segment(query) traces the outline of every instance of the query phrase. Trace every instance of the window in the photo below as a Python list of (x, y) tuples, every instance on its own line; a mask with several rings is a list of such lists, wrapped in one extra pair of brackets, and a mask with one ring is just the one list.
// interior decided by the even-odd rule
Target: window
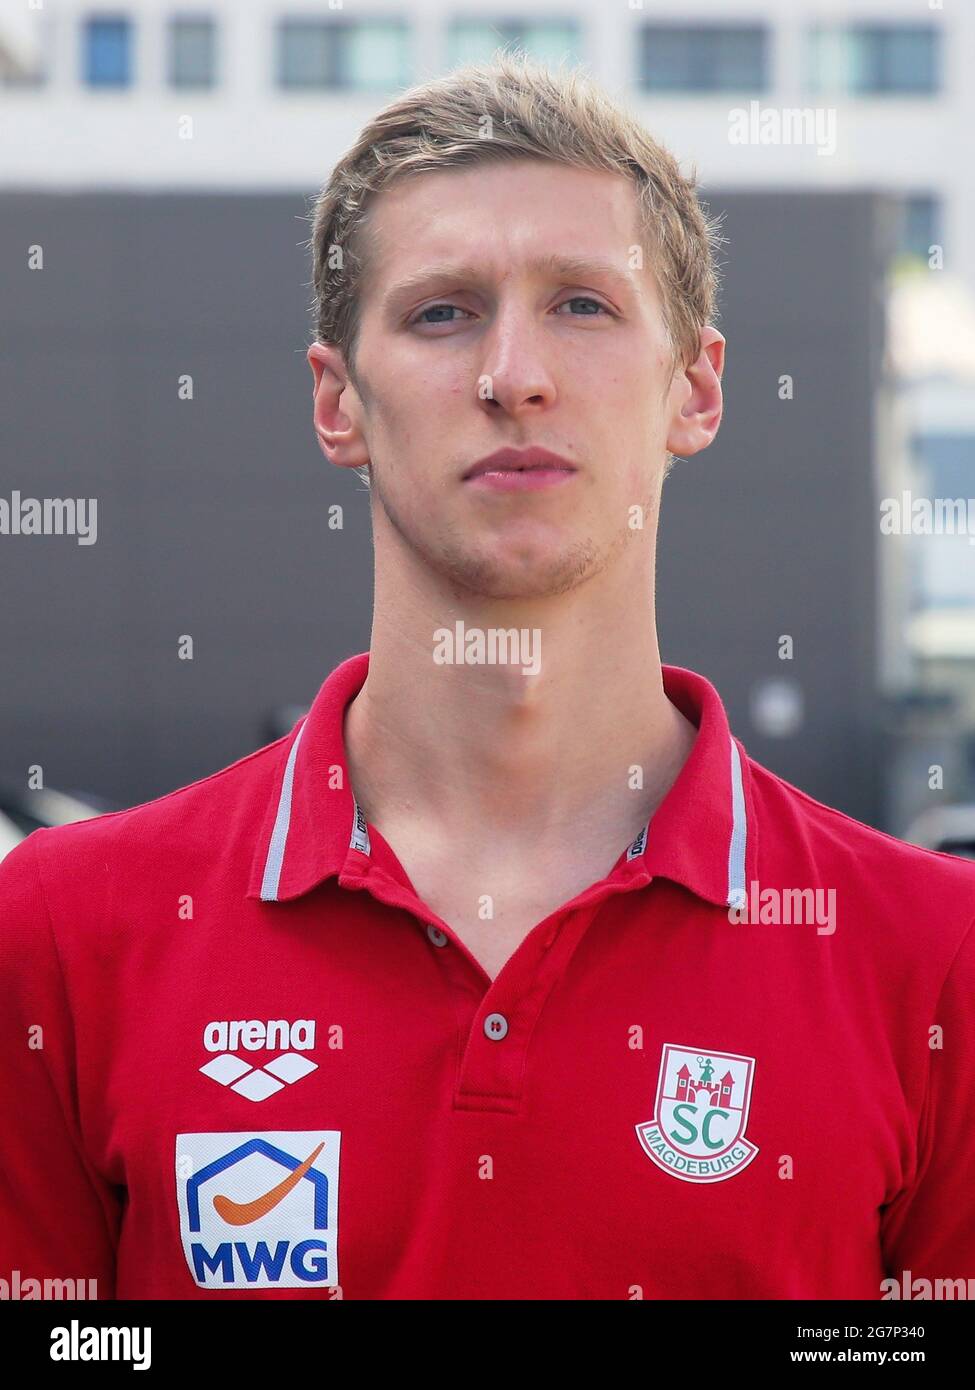
[(532, 57), (546, 64), (557, 65), (561, 59), (576, 60), (579, 55), (579, 33), (577, 24), (572, 20), (535, 22), (517, 19), (487, 20), (457, 19), (450, 25), (448, 45), (449, 67), (453, 68), (469, 62), (479, 62), (488, 59), (498, 48), (521, 47)]
[(931, 245), (942, 245), (941, 224), (941, 205), (937, 198), (928, 194), (907, 195), (903, 200), (899, 222), (899, 251), (904, 255), (921, 258), (927, 262)]
[(395, 22), (356, 23), (345, 31), (343, 70), (344, 85), (363, 90), (372, 89), (387, 90), (407, 83), (409, 79), (406, 60), (407, 31), (404, 24)]
[(808, 53), (809, 84), (815, 92), (839, 91), (857, 95), (897, 94), (910, 95), (931, 95), (941, 88), (941, 34), (936, 26), (924, 24), (909, 25), (855, 25), (845, 28), (818, 27), (810, 31)]
[(277, 79), (280, 86), (293, 89), (313, 89), (388, 90), (408, 83), (408, 32), (404, 20), (331, 21), (290, 19), (281, 21), (278, 28)]
[(638, 85), (646, 90), (677, 92), (727, 92), (764, 91), (768, 85), (768, 32), (763, 26), (681, 26), (649, 24), (640, 30)]
[(169, 84), (178, 88), (211, 88), (215, 82), (215, 25), (212, 19), (205, 17), (178, 16), (169, 21)]
[[(922, 608), (939, 607), (975, 607), (975, 570), (971, 563), (970, 535), (967, 529), (968, 501), (973, 495), (972, 480), (975, 475), (975, 435), (959, 432), (951, 433), (917, 433), (912, 441), (925, 496), (941, 500), (955, 530), (931, 535), (922, 534), (911, 537), (915, 560), (914, 578), (917, 605)], [(948, 508), (956, 500), (964, 505), (958, 508)]]
[(278, 31), (278, 84), (287, 87), (320, 87), (334, 85), (332, 66), (333, 46), (332, 42), (333, 26), (321, 21), (284, 20), (280, 23)]
[(89, 86), (104, 87), (125, 87), (131, 83), (131, 41), (132, 27), (130, 21), (123, 17), (98, 16), (90, 18), (85, 22), (83, 30), (83, 79)]

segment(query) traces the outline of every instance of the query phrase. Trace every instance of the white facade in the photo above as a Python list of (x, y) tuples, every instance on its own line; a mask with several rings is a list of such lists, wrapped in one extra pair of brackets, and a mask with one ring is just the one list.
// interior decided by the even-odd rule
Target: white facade
[[(704, 187), (872, 187), (941, 200), (947, 267), (975, 288), (975, 193), (970, 142), (975, 123), (975, 4), (960, 0), (753, 0), (534, 0), (501, 4), (494, 0), (282, 0), (195, 0), (182, 4), (169, 0), (5, 0), (0, 12), (0, 73), (37, 70), (42, 76), (35, 85), (0, 80), (0, 186), (22, 188), (314, 189), (324, 181), (331, 163), (396, 85), (369, 90), (297, 90), (280, 87), (277, 77), (277, 26), (282, 19), (325, 19), (347, 24), (397, 19), (406, 27), (404, 71), (407, 82), (435, 75), (451, 65), (450, 24), (456, 20), (520, 18), (576, 23), (578, 36), (568, 55), (581, 61), (687, 164), (695, 164)], [(933, 94), (857, 96), (813, 92), (808, 81), (812, 27), (848, 24), (935, 25), (943, 34), (940, 90)], [(767, 26), (769, 86), (763, 91), (646, 93), (636, 83), (641, 28), (647, 24)], [(820, 154), (817, 144), (732, 143), (730, 113), (754, 100), (766, 109), (808, 108), (835, 123), (835, 150)], [(211, 89), (174, 89), (169, 82), (169, 22), (176, 16), (208, 16), (215, 21), (215, 82)], [(131, 19), (131, 82), (121, 88), (91, 87), (84, 78), (85, 21), (96, 16)], [(389, 62), (382, 40), (375, 40), (366, 61)]]

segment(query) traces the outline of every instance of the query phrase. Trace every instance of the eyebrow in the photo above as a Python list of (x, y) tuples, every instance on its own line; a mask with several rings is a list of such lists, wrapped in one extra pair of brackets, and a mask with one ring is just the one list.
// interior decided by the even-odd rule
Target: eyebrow
[[(632, 280), (618, 264), (602, 259), (583, 256), (571, 257), (551, 254), (529, 260), (528, 270), (572, 280), (583, 280), (592, 277), (609, 279), (622, 286), (632, 289)], [(475, 281), (483, 279), (484, 273), (483, 265), (455, 262), (442, 262), (426, 266), (394, 283), (384, 295), (383, 304), (387, 308), (396, 302), (433, 281)]]

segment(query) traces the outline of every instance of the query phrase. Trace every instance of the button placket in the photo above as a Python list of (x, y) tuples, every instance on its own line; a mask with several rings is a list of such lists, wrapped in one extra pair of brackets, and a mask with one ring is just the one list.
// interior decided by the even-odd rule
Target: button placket
[(457, 1109), (517, 1112), (522, 1100), (525, 1073), (532, 1036), (549, 994), (561, 982), (571, 957), (607, 898), (640, 888), (650, 881), (646, 871), (641, 869), (600, 885), (580, 902), (568, 908), (534, 940), (527, 936), (481, 999), (482, 1020), (474, 1019), (460, 1065), (454, 1103)]

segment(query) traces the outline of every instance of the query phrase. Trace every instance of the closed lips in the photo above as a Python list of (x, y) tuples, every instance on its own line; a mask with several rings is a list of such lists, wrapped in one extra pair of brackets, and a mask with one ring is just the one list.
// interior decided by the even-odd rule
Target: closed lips
[(575, 471), (575, 465), (556, 453), (540, 448), (529, 448), (524, 450), (504, 449), (497, 451), (474, 464), (464, 475), (465, 480), (489, 472), (519, 472), (540, 469), (565, 471), (570, 472)]

